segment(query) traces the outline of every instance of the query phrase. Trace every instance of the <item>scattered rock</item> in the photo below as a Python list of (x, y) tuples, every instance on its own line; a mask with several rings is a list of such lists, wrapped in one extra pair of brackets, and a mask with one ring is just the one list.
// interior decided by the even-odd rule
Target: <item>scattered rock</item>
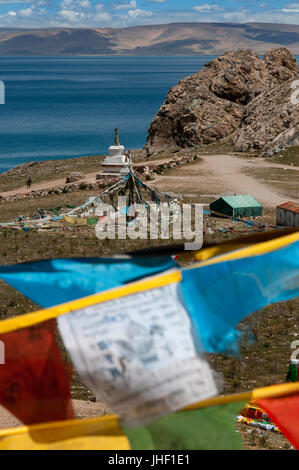
[(38, 198), (47, 196), (55, 194), (55, 195), (65, 193), (83, 190), (89, 189), (90, 190), (96, 189), (97, 190), (103, 190), (107, 188), (118, 181), (118, 178), (112, 177), (110, 178), (106, 178), (101, 181), (94, 184), (91, 183), (81, 182), (77, 184), (69, 184), (65, 186), (54, 188), (35, 191), (31, 191), (30, 193), (21, 194), (17, 194), (9, 196), (0, 196), (0, 204), (4, 204), (11, 201), (16, 201), (23, 200), (29, 198)]
[(71, 183), (73, 183), (82, 179), (84, 175), (81, 174), (83, 173), (77, 172), (71, 172), (66, 178), (66, 184)]

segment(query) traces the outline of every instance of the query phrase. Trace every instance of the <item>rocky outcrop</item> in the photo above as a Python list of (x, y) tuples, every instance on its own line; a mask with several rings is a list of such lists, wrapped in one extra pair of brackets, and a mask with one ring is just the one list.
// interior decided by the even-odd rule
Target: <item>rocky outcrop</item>
[(78, 172), (72, 172), (68, 174), (66, 178), (66, 184), (71, 183), (72, 183), (76, 182), (80, 180), (85, 176), (82, 173)]
[(296, 141), (298, 105), (291, 102), (291, 96), (294, 91), (291, 86), (298, 76), (298, 68), (295, 59), (287, 49), (280, 48), (266, 53), (262, 60), (253, 50), (229, 52), (206, 64), (201, 72), (181, 80), (169, 93), (165, 101), (150, 125), (146, 147), (150, 151), (167, 148), (198, 146), (212, 143), (229, 136), (233, 139), (237, 150), (257, 149), (271, 152), (271, 145), (287, 145)]
[(244, 112), (244, 119), (242, 125), (234, 138), (234, 144), (237, 151), (259, 150), (263, 156), (268, 156), (280, 151), (289, 146), (299, 145), (299, 99), (297, 104), (292, 104), (291, 97), (294, 92), (290, 85), (295, 81), (291, 80), (265, 93), (247, 106)]

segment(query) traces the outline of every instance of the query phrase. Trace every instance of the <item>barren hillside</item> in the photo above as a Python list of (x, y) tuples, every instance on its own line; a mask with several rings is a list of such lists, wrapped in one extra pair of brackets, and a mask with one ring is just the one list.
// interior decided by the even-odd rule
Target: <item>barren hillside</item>
[(50, 55), (111, 54), (154, 55), (178, 55), (219, 54), (227, 50), (252, 48), (261, 53), (268, 49), (281, 46), (287, 46), (293, 54), (299, 54), (299, 25), (252, 23), (245, 24), (225, 23), (175, 23), (171, 24), (140, 26), (116, 29), (112, 28), (58, 28), (36, 29), (0, 29), (0, 55)]

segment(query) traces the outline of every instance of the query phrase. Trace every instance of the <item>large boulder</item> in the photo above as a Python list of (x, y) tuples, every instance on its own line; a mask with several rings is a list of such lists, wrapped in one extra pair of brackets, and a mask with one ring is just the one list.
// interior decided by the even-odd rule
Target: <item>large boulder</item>
[[(260, 59), (257, 53), (251, 50), (229, 52), (206, 64), (201, 71), (180, 81), (175, 87), (171, 89), (164, 103), (153, 120), (149, 129), (146, 147), (150, 152), (165, 148), (198, 146), (211, 143), (237, 133), (244, 125), (244, 138), (239, 133), (235, 138), (237, 149), (249, 148), (245, 136), (249, 138), (255, 130), (250, 131), (250, 112), (256, 109), (254, 103), (260, 101), (267, 100), (266, 96), (275, 96), (274, 89), (278, 89), (281, 85), (285, 86), (299, 75), (296, 60), (286, 48), (279, 48), (265, 54), (264, 59)], [(277, 132), (282, 132), (279, 126)], [(272, 138), (276, 137), (272, 131)]]

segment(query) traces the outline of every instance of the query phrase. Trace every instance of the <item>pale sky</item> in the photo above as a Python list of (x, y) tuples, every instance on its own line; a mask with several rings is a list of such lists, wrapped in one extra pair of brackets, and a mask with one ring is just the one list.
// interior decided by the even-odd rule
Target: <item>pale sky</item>
[(224, 0), (218, 1), (180, 0), (57, 0), (0, 0), (0, 27), (49, 27), (62, 26), (79, 27), (83, 26), (98, 27), (123, 27), (136, 25), (170, 23), (175, 22), (234, 22), (238, 23), (255, 22), (267, 22), (299, 24), (299, 3), (282, 0)]

